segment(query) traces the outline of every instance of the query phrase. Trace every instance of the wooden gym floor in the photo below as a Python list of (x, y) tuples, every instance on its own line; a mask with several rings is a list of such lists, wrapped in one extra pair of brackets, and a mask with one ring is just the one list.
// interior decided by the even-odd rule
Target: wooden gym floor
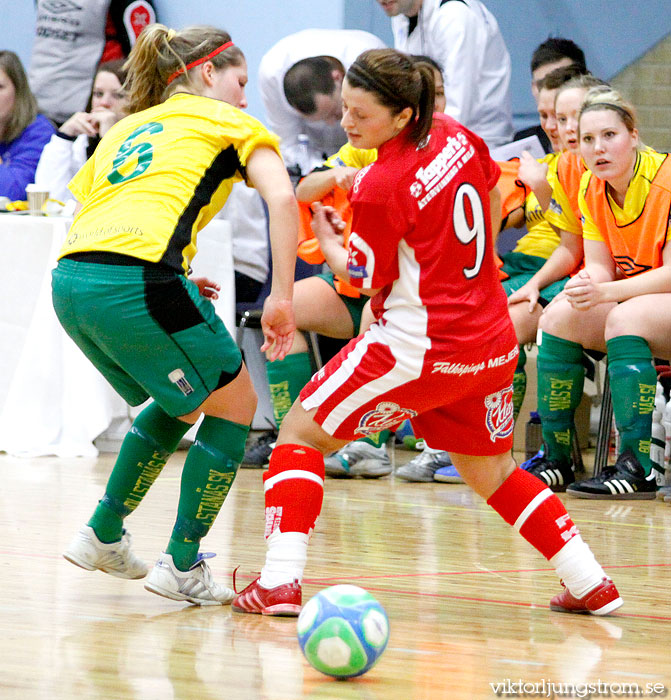
[[(3, 700), (108, 699), (168, 700), (261, 699), (446, 700), (497, 697), (524, 681), (527, 696), (548, 697), (549, 682), (567, 693), (563, 697), (584, 697), (585, 684), (637, 685), (644, 697), (662, 697), (671, 687), (671, 507), (661, 502), (598, 502), (562, 497), (583, 535), (620, 589), (626, 605), (614, 616), (599, 618), (551, 613), (547, 604), (560, 587), (549, 564), (464, 485), (410, 484), (397, 480), (327, 480), (323, 512), (311, 544), (304, 588), (305, 600), (324, 587), (345, 581), (368, 588), (387, 610), (391, 625), (390, 644), (379, 662), (365, 677), (349, 682), (332, 681), (306, 665), (295, 638), (295, 620), (234, 614), (229, 607), (189, 607), (145, 592), (141, 581), (127, 581), (74, 567), (60, 555), (101, 495), (114, 457), (106, 453), (97, 459), (16, 459), (0, 454), (1, 503), (0, 584), (0, 696)], [(239, 565), (243, 586), (264, 561), (262, 471), (244, 469), (203, 547), (219, 553), (211, 566), (216, 577), (230, 583), (232, 569)], [(136, 552), (152, 563), (167, 542), (176, 510), (180, 470), (186, 452), (177, 452), (137, 512), (127, 520)], [(397, 465), (415, 454), (396, 449)]]

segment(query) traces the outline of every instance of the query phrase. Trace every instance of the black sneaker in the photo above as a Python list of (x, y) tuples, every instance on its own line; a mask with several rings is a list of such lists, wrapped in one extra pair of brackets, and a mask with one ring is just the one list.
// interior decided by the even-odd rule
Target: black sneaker
[(261, 434), (251, 446), (246, 451), (241, 464), (241, 468), (254, 468), (261, 469), (267, 466), (278, 435), (276, 431), (272, 430)]
[(608, 466), (597, 476), (574, 483), (567, 489), (567, 493), (580, 498), (620, 500), (651, 500), (656, 498), (657, 487), (654, 472), (647, 478), (641, 465), (631, 450), (627, 448), (618, 458), (614, 466)]
[(568, 485), (575, 481), (575, 477), (572, 465), (549, 459), (543, 453), (542, 457), (537, 455), (529, 461), (534, 461), (525, 470), (547, 484), (553, 492), (562, 492), (566, 491)]

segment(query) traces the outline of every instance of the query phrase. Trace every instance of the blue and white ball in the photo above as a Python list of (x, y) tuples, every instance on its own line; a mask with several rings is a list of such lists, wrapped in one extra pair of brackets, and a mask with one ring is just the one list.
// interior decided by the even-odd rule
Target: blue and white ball
[(351, 585), (336, 585), (323, 590), (310, 599), (303, 608), (297, 622), (298, 639), (302, 650), (308, 662), (316, 669), (325, 674), (338, 678), (349, 678), (364, 674), (375, 664), (386, 647), (389, 636), (389, 622), (385, 610), (371, 594), (362, 588)]

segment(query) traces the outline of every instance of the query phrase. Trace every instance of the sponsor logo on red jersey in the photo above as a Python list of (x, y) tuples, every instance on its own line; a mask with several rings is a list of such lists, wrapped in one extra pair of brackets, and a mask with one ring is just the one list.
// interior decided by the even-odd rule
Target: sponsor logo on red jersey
[(367, 260), (365, 253), (358, 249), (350, 248), (350, 250), (347, 264), (347, 268), (350, 278), (365, 279), (368, 275), (366, 266)]

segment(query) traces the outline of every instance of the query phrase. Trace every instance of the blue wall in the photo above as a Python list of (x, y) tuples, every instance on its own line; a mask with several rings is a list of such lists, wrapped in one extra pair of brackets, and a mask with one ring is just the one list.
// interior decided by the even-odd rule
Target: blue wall
[[(669, 0), (647, 0), (637, 3), (604, 2), (597, 0), (484, 0), (497, 18), (511, 54), (513, 65), (513, 108), (518, 126), (534, 121), (534, 106), (529, 90), (529, 58), (535, 46), (550, 35), (571, 37), (585, 49), (589, 66), (596, 75), (608, 79), (643, 54), (671, 31)], [(248, 61), (250, 77), (248, 92), (250, 114), (263, 118), (263, 110), (256, 88), (256, 72), (262, 55), (278, 39), (297, 30), (310, 27), (359, 28), (375, 33), (388, 43), (392, 41), (389, 21), (375, 0), (293, 0), (289, 3), (279, 3), (274, 0), (253, 0), (249, 2), (234, 0), (154, 0), (162, 22), (176, 28), (195, 23), (209, 23), (226, 28), (243, 49)], [(30, 59), (34, 20), (33, 0), (0, 0), (0, 14), (11, 19), (0, 24), (0, 48), (15, 50), (27, 65)]]

